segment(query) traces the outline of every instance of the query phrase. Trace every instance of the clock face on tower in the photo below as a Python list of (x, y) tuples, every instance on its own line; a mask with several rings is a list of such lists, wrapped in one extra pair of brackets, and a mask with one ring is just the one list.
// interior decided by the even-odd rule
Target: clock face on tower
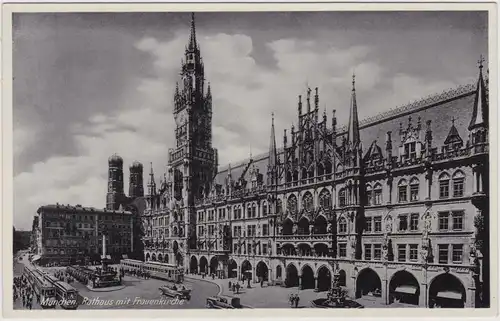
[(176, 121), (177, 126), (180, 126), (186, 123), (187, 121), (187, 111), (185, 110), (183, 110), (177, 114)]

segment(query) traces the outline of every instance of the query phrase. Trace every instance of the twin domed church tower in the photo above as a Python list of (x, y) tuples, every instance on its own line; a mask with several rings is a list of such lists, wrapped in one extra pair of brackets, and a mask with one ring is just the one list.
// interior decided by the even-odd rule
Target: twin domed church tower
[(127, 197), (124, 192), (123, 167), (123, 159), (114, 153), (108, 160), (108, 190), (106, 200), (106, 208), (109, 210), (117, 210), (136, 198), (144, 196), (143, 181), (143, 165), (136, 161), (130, 166), (129, 191), (129, 196)]

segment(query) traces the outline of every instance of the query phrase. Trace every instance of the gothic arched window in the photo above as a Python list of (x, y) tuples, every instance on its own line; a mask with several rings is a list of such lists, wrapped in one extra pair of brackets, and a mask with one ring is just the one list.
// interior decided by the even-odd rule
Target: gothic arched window
[(405, 179), (401, 179), (398, 184), (398, 201), (401, 202), (406, 202), (408, 201), (407, 192), (408, 185), (406, 180)]
[(342, 216), (339, 220), (339, 230), (338, 228), (339, 233), (347, 233), (347, 222), (345, 218), (343, 217)]
[(313, 208), (313, 197), (311, 193), (310, 192), (306, 192), (303, 197), (302, 201), (302, 205), (305, 210), (307, 211), (311, 211)]
[(331, 206), (331, 194), (327, 189), (323, 189), (320, 194), (319, 198), (320, 206), (323, 208), (330, 208)]
[(287, 210), (291, 213), (293, 214), (297, 212), (297, 198), (296, 196), (292, 194), (288, 199), (287, 202)]
[(342, 207), (346, 205), (346, 191), (343, 187), (341, 190), (340, 188), (339, 195), (339, 206)]
[(442, 198), (448, 198), (449, 196), (450, 181), (450, 177), (448, 173), (444, 172), (439, 176), (439, 197)]
[(365, 201), (367, 206), (372, 205), (372, 199), (373, 193), (372, 188), (370, 184), (367, 184), (366, 187), (366, 196)]
[(463, 197), (464, 195), (464, 186), (465, 176), (463, 172), (459, 170), (457, 170), (453, 175), (453, 197)]

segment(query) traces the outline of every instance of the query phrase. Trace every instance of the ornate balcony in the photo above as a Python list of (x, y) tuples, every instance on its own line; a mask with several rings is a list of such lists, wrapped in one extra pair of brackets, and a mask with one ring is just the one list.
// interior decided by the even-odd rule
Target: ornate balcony
[(313, 242), (314, 241), (327, 241), (331, 240), (331, 235), (325, 234), (312, 234), (308, 235), (281, 235), (277, 236), (277, 240), (280, 241), (290, 241), (294, 242), (307, 241)]

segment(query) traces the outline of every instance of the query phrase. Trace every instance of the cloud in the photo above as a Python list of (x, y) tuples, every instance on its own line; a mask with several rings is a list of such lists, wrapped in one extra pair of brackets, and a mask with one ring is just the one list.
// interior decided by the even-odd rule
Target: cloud
[(13, 146), (14, 158), (18, 157), (25, 151), (35, 142), (36, 138), (36, 132), (32, 129), (17, 124), (14, 128), (13, 137)]
[[(403, 75), (391, 75), (379, 64), (371, 59), (371, 47), (355, 46), (344, 48), (318, 46), (318, 40), (281, 39), (264, 44), (275, 62), (274, 66), (259, 64), (255, 58), (255, 40), (244, 34), (198, 34), (207, 79), (211, 84), (213, 99), (213, 146), (219, 150), (219, 164), (235, 163), (248, 156), (251, 148), (254, 155), (268, 151), (270, 131), (270, 113), (275, 112), (276, 142), (281, 146), (283, 130), (297, 121), (297, 95), (303, 94), (304, 111), (308, 108), (305, 97), (306, 81), (312, 87), (320, 87), (320, 118), (325, 106), (328, 111), (328, 124), (331, 124), (331, 110), (336, 108), (340, 124), (347, 122), (352, 72), (356, 72), (360, 118), (368, 117), (374, 110), (379, 112), (442, 87), (447, 88), (449, 83), (435, 82)], [(114, 152), (124, 157), (125, 191), (128, 191), (128, 165), (137, 160), (144, 164), (146, 186), (150, 161), (154, 164), (158, 184), (168, 162), (168, 149), (175, 147), (172, 96), (188, 36), (187, 32), (178, 32), (169, 42), (147, 36), (136, 42), (134, 48), (150, 57), (143, 62), (153, 66), (153, 72), (134, 79), (135, 89), (122, 92), (120, 99), (128, 103), (113, 111), (95, 113), (88, 120), (72, 124), (70, 134), (78, 156), (55, 156), (15, 176), (15, 224), (28, 229), (38, 206), (57, 202), (99, 207), (105, 207), (107, 171), (107, 159)], [(36, 136), (26, 128), (16, 127), (15, 136), (18, 152), (28, 148)]]

